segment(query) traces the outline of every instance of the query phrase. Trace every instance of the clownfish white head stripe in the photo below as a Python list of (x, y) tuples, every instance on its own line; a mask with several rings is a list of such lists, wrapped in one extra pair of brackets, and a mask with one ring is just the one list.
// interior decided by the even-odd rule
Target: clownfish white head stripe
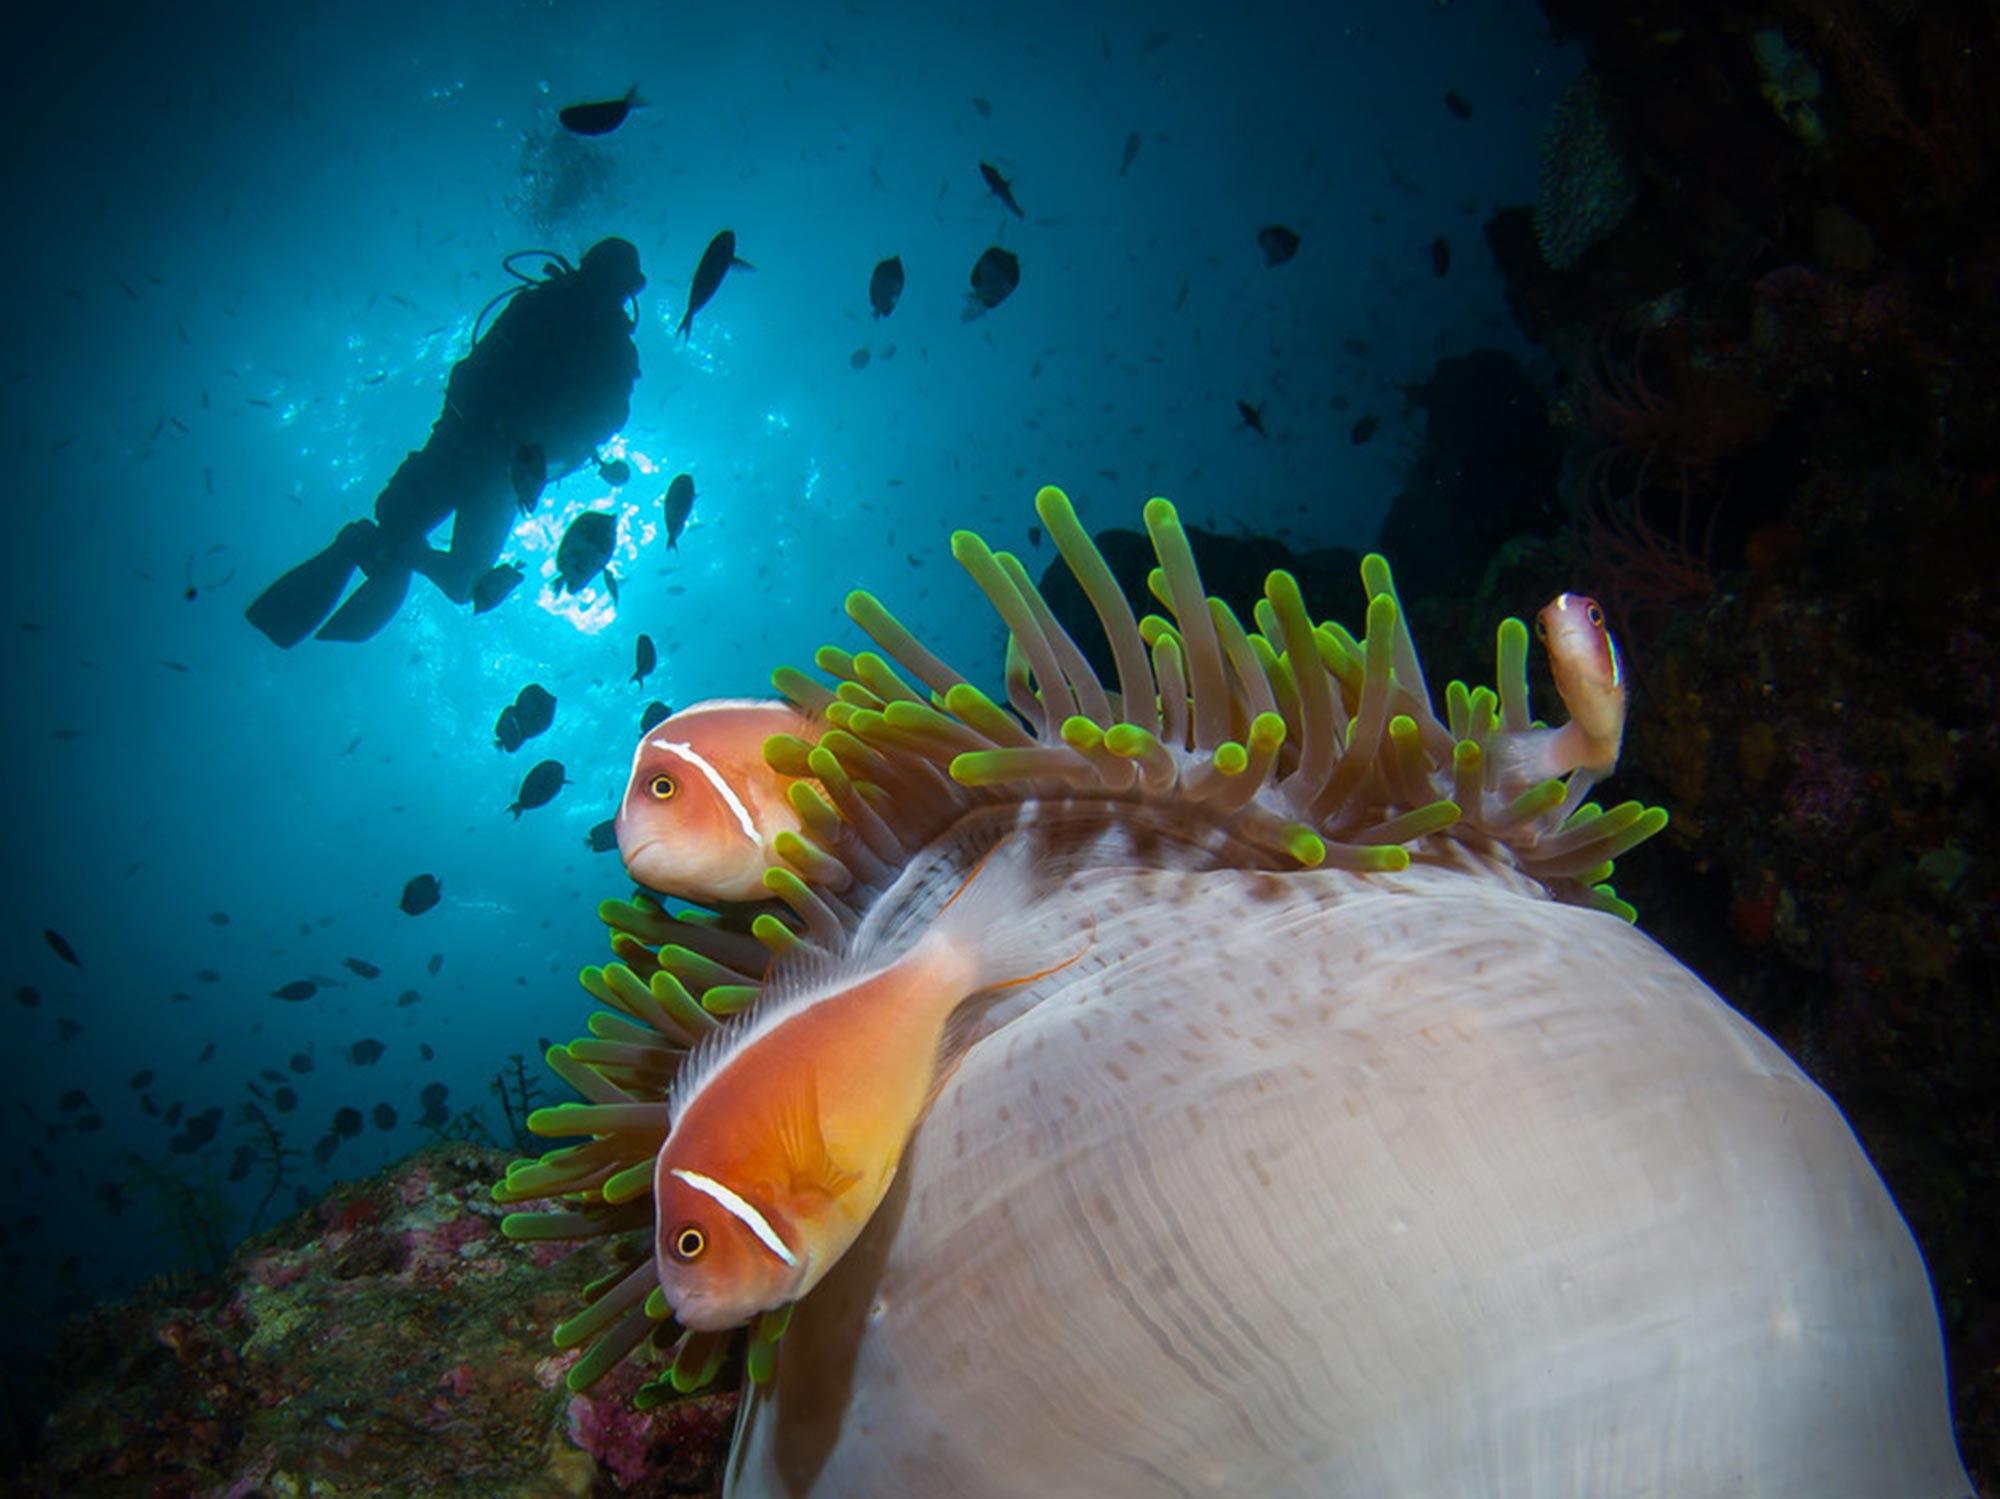
[(711, 1198), (750, 1230), (762, 1244), (788, 1268), (796, 1269), (800, 1262), (797, 1256), (784, 1242), (762, 1213), (731, 1189), (707, 1176), (689, 1169), (673, 1169), (669, 1174), (695, 1190)]
[(718, 770), (689, 743), (655, 739), (649, 747), (677, 756), (695, 768), (707, 781), (735, 818), (738, 826), (746, 838), (761, 848), (764, 840), (742, 799)]

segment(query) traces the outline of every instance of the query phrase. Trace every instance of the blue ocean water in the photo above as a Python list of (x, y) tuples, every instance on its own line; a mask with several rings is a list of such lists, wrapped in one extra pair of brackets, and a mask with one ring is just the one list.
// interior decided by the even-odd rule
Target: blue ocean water
[[(495, 1074), (573, 1031), (589, 1007), (573, 975), (605, 952), (596, 903), (629, 890), (615, 857), (586, 847), (621, 792), (643, 705), (764, 692), (771, 668), (856, 639), (840, 600), (865, 585), (974, 677), (998, 677), (1000, 632), (948, 550), (960, 526), (1031, 558), (1034, 489), (1064, 485), (1089, 526), (1132, 525), (1148, 496), (1167, 495), (1192, 523), (1308, 544), (1370, 545), (1422, 431), (1403, 394), (1443, 357), (1490, 345), (1533, 356), (1509, 324), (1479, 226), (1500, 205), (1533, 199), (1538, 131), (1579, 62), (1553, 44), (1527, 0), (1444, 4), (1059, 6), (207, 5), (57, 17), (8, 97), (2, 441), (11, 500), (0, 652), (7, 710), (4, 1162), (0, 1263), (15, 1294), (8, 1336), (41, 1347), (64, 1313), (180, 1268), (421, 1143), (426, 1085), (506, 1138)], [(555, 484), (504, 548), (528, 579), (498, 610), (476, 617), (419, 580), (399, 617), (371, 642), (276, 648), (243, 619), (255, 593), (360, 516), (428, 427), (510, 252), (539, 246), (574, 259), (607, 234), (634, 242), (644, 271), (631, 421), (604, 451), (633, 470), (616, 488), (586, 469)], [(620, 598), (552, 587), (555, 542), (584, 509), (618, 512)], [(702, 248), (726, 226), (755, 271), (732, 271), (683, 344), (673, 337)], [(558, 699), (552, 730), (511, 756), (494, 748), (495, 716), (532, 680)], [(965, 317), (971, 266), (993, 244), (1020, 257), (1019, 290), (979, 318)], [(637, 86), (645, 104), (606, 137), (567, 135), (557, 110)], [(569, 782), (549, 806), (509, 816), (523, 774), (542, 757), (561, 760)], [(230, 1181), (238, 1147), (257, 1146), (254, 1103), (293, 1150), (276, 1194), (266, 1154)], [(661, 493), (684, 470), (700, 494), (677, 553), (664, 549)], [(900, 254), (908, 286), (890, 318), (869, 316), (869, 271)], [(1274, 222), (1301, 236), (1292, 261), (1267, 268), (1256, 236)], [(437, 875), (442, 902), (414, 918), (397, 909), (406, 880)], [(987, 191), (982, 160), (1010, 178), (1023, 219)], [(631, 683), (638, 634), (659, 642), (658, 672)], [(343, 1107), (365, 1122), (316, 1162)]]

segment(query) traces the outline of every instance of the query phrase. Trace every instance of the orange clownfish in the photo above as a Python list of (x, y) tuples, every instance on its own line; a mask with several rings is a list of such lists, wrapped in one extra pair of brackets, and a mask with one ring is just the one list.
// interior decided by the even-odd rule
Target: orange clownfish
[(1626, 713), (1626, 685), (1619, 652), (1598, 602), (1582, 595), (1562, 593), (1537, 615), (1536, 630), (1548, 653), (1557, 691), (1570, 715), (1570, 722), (1556, 731), (1551, 754), (1558, 766), (1551, 775), (1580, 768), (1599, 778), (1610, 775), (1619, 758)]
[(1539, 728), (1506, 735), (1503, 751), (1506, 780), (1525, 786), (1580, 770), (1591, 783), (1612, 773), (1619, 758), (1626, 715), (1626, 684), (1620, 655), (1598, 602), (1581, 594), (1563, 593), (1537, 615), (1536, 632), (1548, 654), (1556, 688), (1570, 717), (1560, 728)]
[(974, 997), (1057, 971), (1080, 957), (1090, 938), (1071, 907), (1033, 900), (1031, 840), (1017, 836), (1000, 844), (959, 888), (918, 940), (898, 956), (862, 952), (833, 962), (804, 959), (793, 974), (782, 971), (746, 1021), (719, 1033), (687, 1063), (670, 1096), (672, 1124), (655, 1166), (656, 1257), (660, 1284), (679, 1324), (696, 1332), (726, 1329), (805, 1296), (852, 1244), (889, 1190), (905, 1146), (969, 1043)]
[(810, 718), (785, 702), (723, 699), (697, 703), (667, 717), (641, 736), (615, 823), (619, 851), (630, 878), (654, 891), (705, 904), (764, 900), (763, 873), (781, 862), (772, 845), (779, 832), (800, 830), (800, 822), (786, 796), (791, 780), (767, 766), (761, 748), (768, 737), (783, 733), (816, 742), (820, 729)]

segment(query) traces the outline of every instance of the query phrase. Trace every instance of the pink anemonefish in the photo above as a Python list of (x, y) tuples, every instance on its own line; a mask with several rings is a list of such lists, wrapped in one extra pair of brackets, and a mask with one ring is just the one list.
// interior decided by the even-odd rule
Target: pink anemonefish
[(632, 880), (660, 893), (706, 904), (760, 901), (768, 897), (762, 882), (766, 869), (781, 864), (773, 844), (778, 834), (802, 826), (786, 795), (792, 781), (766, 764), (762, 745), (772, 735), (787, 734), (816, 743), (821, 728), (798, 709), (781, 701), (718, 699), (695, 704), (669, 716), (641, 736), (615, 823), (618, 848)]
[(1561, 727), (1518, 730), (1499, 737), (1494, 746), (1503, 785), (1519, 789), (1578, 771), (1583, 779), (1571, 785), (1572, 801), (1579, 801), (1589, 785), (1611, 774), (1619, 758), (1626, 713), (1626, 686), (1621, 657), (1598, 602), (1580, 594), (1563, 593), (1540, 611), (1535, 631), (1547, 652), (1557, 691), (1570, 717)]
[(806, 1295), (853, 1243), (888, 1191), (907, 1143), (971, 1040), (969, 999), (1063, 969), (1087, 952), (1093, 933), (1073, 904), (1034, 898), (1034, 843), (1018, 834), (991, 850), (912, 945), (898, 955), (871, 951), (865, 928), (855, 953), (837, 960), (803, 959), (789, 972), (781, 962), (756, 1010), (697, 1050), (672, 1086), (670, 1132), (655, 1164), (656, 1259), (663, 1292), (681, 1326), (698, 1331), (727, 1329)]
[(1626, 713), (1626, 688), (1621, 658), (1600, 606), (1593, 598), (1563, 592), (1537, 615), (1536, 632), (1547, 650), (1557, 691), (1570, 715), (1570, 722), (1556, 732), (1561, 745), (1555, 755), (1562, 767), (1554, 773), (1580, 768), (1599, 778), (1610, 774), (1619, 759)]

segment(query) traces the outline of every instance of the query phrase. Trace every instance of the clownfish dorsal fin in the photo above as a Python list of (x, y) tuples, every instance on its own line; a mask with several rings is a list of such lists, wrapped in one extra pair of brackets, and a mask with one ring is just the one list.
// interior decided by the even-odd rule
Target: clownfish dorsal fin
[(816, 1082), (809, 1066), (801, 1069), (799, 1079), (786, 1085), (778, 1110), (778, 1137), (787, 1185), (794, 1195), (817, 1195), (836, 1200), (861, 1181), (861, 1173), (842, 1169), (829, 1153), (821, 1123)]

